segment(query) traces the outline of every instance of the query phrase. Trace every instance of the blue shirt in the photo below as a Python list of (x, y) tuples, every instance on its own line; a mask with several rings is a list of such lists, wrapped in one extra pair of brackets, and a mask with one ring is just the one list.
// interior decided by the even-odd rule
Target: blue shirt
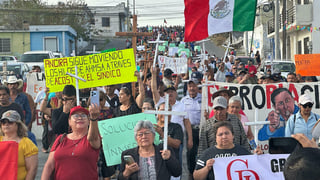
[(285, 128), (284, 127), (280, 127), (273, 132), (270, 131), (269, 126), (270, 125), (266, 124), (259, 130), (258, 136), (258, 140), (261, 141), (269, 140), (270, 137), (284, 137)]
[(319, 118), (320, 116), (316, 114), (311, 112), (307, 122), (302, 118), (300, 111), (297, 114), (296, 112), (295, 123), (294, 120), (294, 115), (291, 115), (287, 122), (285, 130), (285, 136), (287, 137), (291, 137), (292, 134), (302, 133), (307, 136), (311, 141), (312, 137), (312, 129)]
[[(25, 114), (25, 123), (28, 127), (28, 125), (31, 121), (31, 110), (28, 99), (26, 95), (22, 93), (19, 93), (15, 99), (15, 101), (14, 102), (20, 105)], [(10, 100), (11, 102), (11, 99)]]

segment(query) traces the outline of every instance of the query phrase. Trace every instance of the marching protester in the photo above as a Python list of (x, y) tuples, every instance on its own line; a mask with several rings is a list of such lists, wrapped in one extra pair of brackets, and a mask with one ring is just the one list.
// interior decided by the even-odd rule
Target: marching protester
[(100, 112), (99, 106), (96, 104), (91, 104), (88, 110), (80, 106), (76, 106), (70, 109), (70, 115), (68, 119), (69, 124), (72, 132), (67, 134), (65, 133), (58, 136), (55, 141), (52, 147), (47, 161), (44, 167), (41, 178), (43, 180), (48, 180), (53, 172), (54, 179), (98, 179), (97, 164), (98, 159), (99, 155), (99, 150), (101, 146), (101, 139), (99, 133), (97, 120)]
[(320, 117), (319, 115), (312, 112), (312, 108), (314, 104), (314, 101), (309, 94), (304, 94), (299, 97), (299, 104), (300, 111), (295, 114), (290, 116), (286, 125), (285, 130), (285, 137), (289, 137), (293, 134), (301, 133), (303, 134), (310, 139), (312, 139), (312, 130), (315, 124), (318, 120)]
[(76, 106), (76, 90), (74, 86), (72, 85), (66, 85), (63, 90), (62, 93), (62, 99), (61, 97), (62, 102), (62, 106), (56, 109), (53, 109), (52, 112), (52, 126), (54, 133), (58, 135), (66, 133), (70, 132), (69, 131), (69, 120), (68, 122), (70, 111), (71, 109)]
[[(233, 142), (237, 135), (235, 134), (234, 129), (232, 124), (226, 121), (221, 121), (214, 124), (212, 128), (214, 129), (213, 132), (216, 140), (216, 144), (209, 147), (202, 152), (197, 161), (196, 165), (196, 169), (193, 174), (194, 180), (201, 180), (205, 179), (210, 180), (215, 180), (214, 176), (213, 165), (215, 161), (215, 158), (233, 156), (248, 155), (252, 154), (247, 149)], [(255, 152), (258, 154), (262, 154), (262, 151), (258, 148)]]
[[(173, 150), (175, 154), (175, 156), (180, 162), (180, 166), (182, 161), (182, 160), (179, 154), (181, 147), (182, 149), (183, 137), (183, 133), (182, 129), (180, 125), (176, 123), (172, 123), (171, 120), (171, 116), (168, 116), (168, 146), (170, 146)], [(159, 134), (160, 137), (163, 141), (164, 136), (164, 132), (165, 116), (160, 114), (158, 114), (157, 117), (157, 124), (154, 124), (155, 131)], [(165, 109), (165, 104), (164, 102), (159, 105), (158, 111), (164, 111)], [(168, 110), (170, 111), (172, 110), (170, 104)]]
[(201, 106), (202, 96), (199, 92), (199, 87), (198, 89), (199, 82), (197, 79), (191, 78), (193, 79), (190, 79), (187, 86), (188, 94), (188, 95), (182, 98), (181, 103), (185, 105), (185, 109), (189, 114), (189, 118), (191, 125), (192, 131), (193, 147), (187, 151), (187, 159), (189, 172), (192, 176), (195, 166), (195, 161), (196, 159), (199, 142), (199, 135), (200, 125), (201, 115), (200, 117), (201, 111)]
[(17, 111), (13, 110), (8, 110), (1, 115), (0, 126), (1, 126), (0, 131), (0, 142), (9, 141), (14, 141), (18, 143), (18, 169), (18, 173), (17, 180), (33, 180), (36, 176), (38, 165), (38, 149), (34, 143), (29, 139), (27, 137), (27, 132), (28, 130), (25, 124), (22, 122), (21, 117)]
[(242, 109), (242, 101), (240, 97), (238, 96), (233, 96), (229, 99), (228, 108), (228, 113), (236, 115), (240, 120), (242, 124), (248, 139), (250, 141), (254, 140), (254, 136), (251, 129), (251, 126), (249, 126), (245, 125), (245, 122), (249, 122), (249, 120), (247, 116), (243, 114), (240, 114), (240, 110)]
[(158, 146), (153, 144), (155, 136), (155, 130), (152, 123), (146, 120), (147, 121), (139, 121), (136, 125), (134, 129), (135, 138), (137, 142), (138, 146), (134, 148), (126, 150), (122, 153), (121, 158), (120, 173), (118, 178), (119, 180), (130, 179), (134, 180), (143, 179), (169, 180), (171, 176), (177, 177), (181, 175), (182, 170), (178, 160), (175, 156), (174, 152), (169, 146), (167, 150), (162, 150), (162, 146)]
[(214, 146), (217, 142), (216, 136), (217, 130), (214, 126), (217, 122), (221, 122), (224, 121), (228, 122), (232, 125), (234, 132), (234, 143), (243, 147), (244, 149), (249, 150), (249, 144), (242, 124), (238, 117), (236, 115), (230, 114), (227, 112), (228, 102), (227, 104), (227, 99), (221, 96), (219, 96), (215, 98), (213, 102), (213, 106), (214, 116), (206, 121), (205, 122), (202, 126), (200, 132), (200, 138), (198, 152), (198, 157), (200, 157), (207, 148)]

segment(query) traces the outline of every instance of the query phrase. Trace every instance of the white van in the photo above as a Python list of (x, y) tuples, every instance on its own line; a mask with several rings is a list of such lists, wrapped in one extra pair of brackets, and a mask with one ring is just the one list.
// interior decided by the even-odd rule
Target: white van
[(51, 59), (55, 58), (52, 52), (53, 51), (27, 51), (29, 52), (25, 52), (21, 57), (19, 61), (22, 62), (23, 62), (28, 65), (31, 70), (32, 68), (32, 66), (36, 65), (40, 66), (41, 69), (44, 70), (44, 62), (43, 64), (44, 59)]

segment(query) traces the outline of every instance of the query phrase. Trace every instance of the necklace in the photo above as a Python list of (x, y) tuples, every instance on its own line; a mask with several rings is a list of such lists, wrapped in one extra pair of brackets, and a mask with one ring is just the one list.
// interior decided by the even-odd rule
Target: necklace
[(74, 152), (76, 148), (82, 139), (83, 137), (78, 140), (72, 140), (73, 145), (74, 147), (71, 155), (74, 156)]

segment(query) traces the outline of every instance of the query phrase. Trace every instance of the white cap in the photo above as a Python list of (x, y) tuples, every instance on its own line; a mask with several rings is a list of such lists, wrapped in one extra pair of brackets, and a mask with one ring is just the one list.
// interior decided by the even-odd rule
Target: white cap
[(309, 103), (315, 104), (314, 103), (314, 102), (310, 95), (306, 94), (304, 94), (300, 96), (299, 99), (299, 104), (303, 105)]
[(213, 105), (213, 109), (217, 108), (218, 107), (227, 108), (228, 103), (227, 102), (226, 98), (223, 97), (223, 96), (219, 96), (215, 98), (214, 97)]

